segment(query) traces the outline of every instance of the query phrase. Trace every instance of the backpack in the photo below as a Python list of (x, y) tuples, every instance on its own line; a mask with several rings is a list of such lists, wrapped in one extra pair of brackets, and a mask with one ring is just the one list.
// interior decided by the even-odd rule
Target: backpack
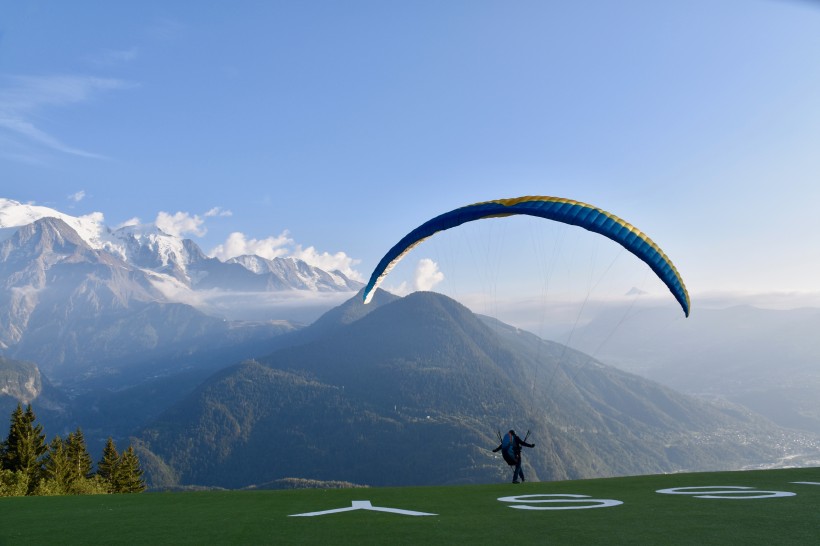
[(502, 446), (501, 452), (504, 459), (508, 464), (508, 465), (513, 466), (517, 464), (517, 459), (515, 455), (515, 443), (514, 438), (508, 431), (503, 437), (501, 446)]

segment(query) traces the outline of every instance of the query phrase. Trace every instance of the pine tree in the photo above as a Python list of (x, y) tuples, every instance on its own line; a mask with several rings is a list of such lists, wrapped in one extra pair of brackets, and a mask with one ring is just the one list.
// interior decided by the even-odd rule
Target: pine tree
[(44, 460), (43, 477), (47, 484), (46, 488), (50, 494), (67, 494), (71, 480), (71, 466), (64, 441), (59, 436), (55, 436), (51, 442)]
[(16, 451), (16, 447), (20, 441), (19, 437), (24, 417), (24, 413), (21, 405), (19, 402), (16, 407), (11, 416), (11, 422), (8, 437), (2, 442), (2, 460), (0, 460), (0, 464), (3, 469), (10, 470), (18, 466), (18, 459)]
[[(6, 470), (6, 455), (7, 449), (8, 437), (0, 441), (0, 471)], [(12, 415), (12, 422), (14, 419), (14, 412)], [(18, 407), (19, 409), (19, 404)]]
[(118, 453), (113, 439), (109, 437), (103, 450), (102, 457), (97, 465), (97, 475), (108, 484), (111, 491), (113, 492), (115, 479), (118, 471), (120, 456)]
[(67, 438), (65, 444), (66, 455), (70, 466), (69, 475), (69, 481), (73, 482), (88, 478), (92, 475), (92, 459), (88, 452), (81, 429), (78, 427), (74, 433), (70, 433)]
[(20, 472), (28, 478), (29, 492), (33, 490), (40, 478), (42, 471), (42, 457), (46, 451), (45, 436), (42, 432), (42, 425), (34, 424), (36, 417), (29, 403), (24, 413), (19, 403), (12, 416), (9, 434), (4, 446), (3, 461), (3, 468), (15, 472)]
[(138, 493), (144, 491), (146, 487), (142, 478), (143, 472), (140, 466), (139, 460), (131, 445), (120, 456), (114, 481), (114, 493)]

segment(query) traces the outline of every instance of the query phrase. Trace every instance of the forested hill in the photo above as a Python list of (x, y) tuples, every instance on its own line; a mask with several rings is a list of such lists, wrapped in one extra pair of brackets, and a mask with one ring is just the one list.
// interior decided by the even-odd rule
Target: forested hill
[[(537, 447), (524, 453), (528, 478), (544, 480), (691, 470), (725, 469), (777, 459), (777, 428), (748, 414), (723, 410), (604, 365), (585, 355), (496, 322), (487, 323), (456, 302), (435, 293), (416, 293), (358, 314), (348, 307), (344, 315), (351, 320), (337, 320), (310, 341), (219, 372), (140, 433), (144, 457), (164, 468), (163, 479), (156, 477), (153, 486), (194, 484), (235, 488), (291, 477), (379, 485), (474, 483), (509, 479), (509, 468), (490, 450), (497, 445), (496, 431), (514, 427), (524, 433), (528, 428)], [(347, 306), (362, 305), (354, 298)]]

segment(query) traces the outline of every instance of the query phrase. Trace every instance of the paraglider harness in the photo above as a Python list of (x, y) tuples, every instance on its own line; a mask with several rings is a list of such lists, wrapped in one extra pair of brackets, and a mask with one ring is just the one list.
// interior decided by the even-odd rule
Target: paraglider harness
[[(520, 460), (520, 448), (516, 444), (514, 435), (508, 432), (502, 437), (500, 430), (496, 432), (500, 443), (500, 450), (505, 461), (510, 466), (516, 466)], [(526, 442), (531, 432), (528, 430), (522, 442)]]

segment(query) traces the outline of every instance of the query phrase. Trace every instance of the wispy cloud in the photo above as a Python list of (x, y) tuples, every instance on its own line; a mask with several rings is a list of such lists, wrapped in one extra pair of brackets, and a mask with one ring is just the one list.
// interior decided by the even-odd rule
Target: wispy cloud
[(163, 18), (155, 21), (147, 30), (147, 36), (151, 41), (158, 42), (166, 42), (178, 39), (187, 32), (187, 27), (182, 23), (173, 19)]
[(0, 128), (4, 128), (33, 142), (59, 152), (90, 158), (101, 158), (103, 156), (69, 146), (58, 139), (39, 129), (31, 123), (23, 119), (12, 116), (4, 116), (2, 110), (2, 105), (0, 105)]
[(139, 56), (139, 51), (137, 47), (133, 47), (126, 49), (105, 49), (94, 55), (88, 57), (87, 60), (92, 64), (99, 67), (109, 67), (133, 61)]
[(205, 213), (205, 217), (229, 217), (233, 215), (232, 211), (228, 210), (224, 210), (220, 207), (214, 207)]
[(79, 202), (83, 200), (86, 194), (84, 190), (80, 190), (80, 191), (74, 193), (68, 196), (70, 200), (75, 202)]
[(22, 142), (32, 143), (53, 151), (89, 158), (101, 158), (101, 155), (72, 146), (34, 124), (44, 110), (88, 102), (101, 93), (133, 87), (130, 83), (116, 79), (69, 75), (43, 77), (23, 76), (6, 76), (0, 80), (0, 131), (5, 131), (8, 138), (15, 138), (19, 146)]

